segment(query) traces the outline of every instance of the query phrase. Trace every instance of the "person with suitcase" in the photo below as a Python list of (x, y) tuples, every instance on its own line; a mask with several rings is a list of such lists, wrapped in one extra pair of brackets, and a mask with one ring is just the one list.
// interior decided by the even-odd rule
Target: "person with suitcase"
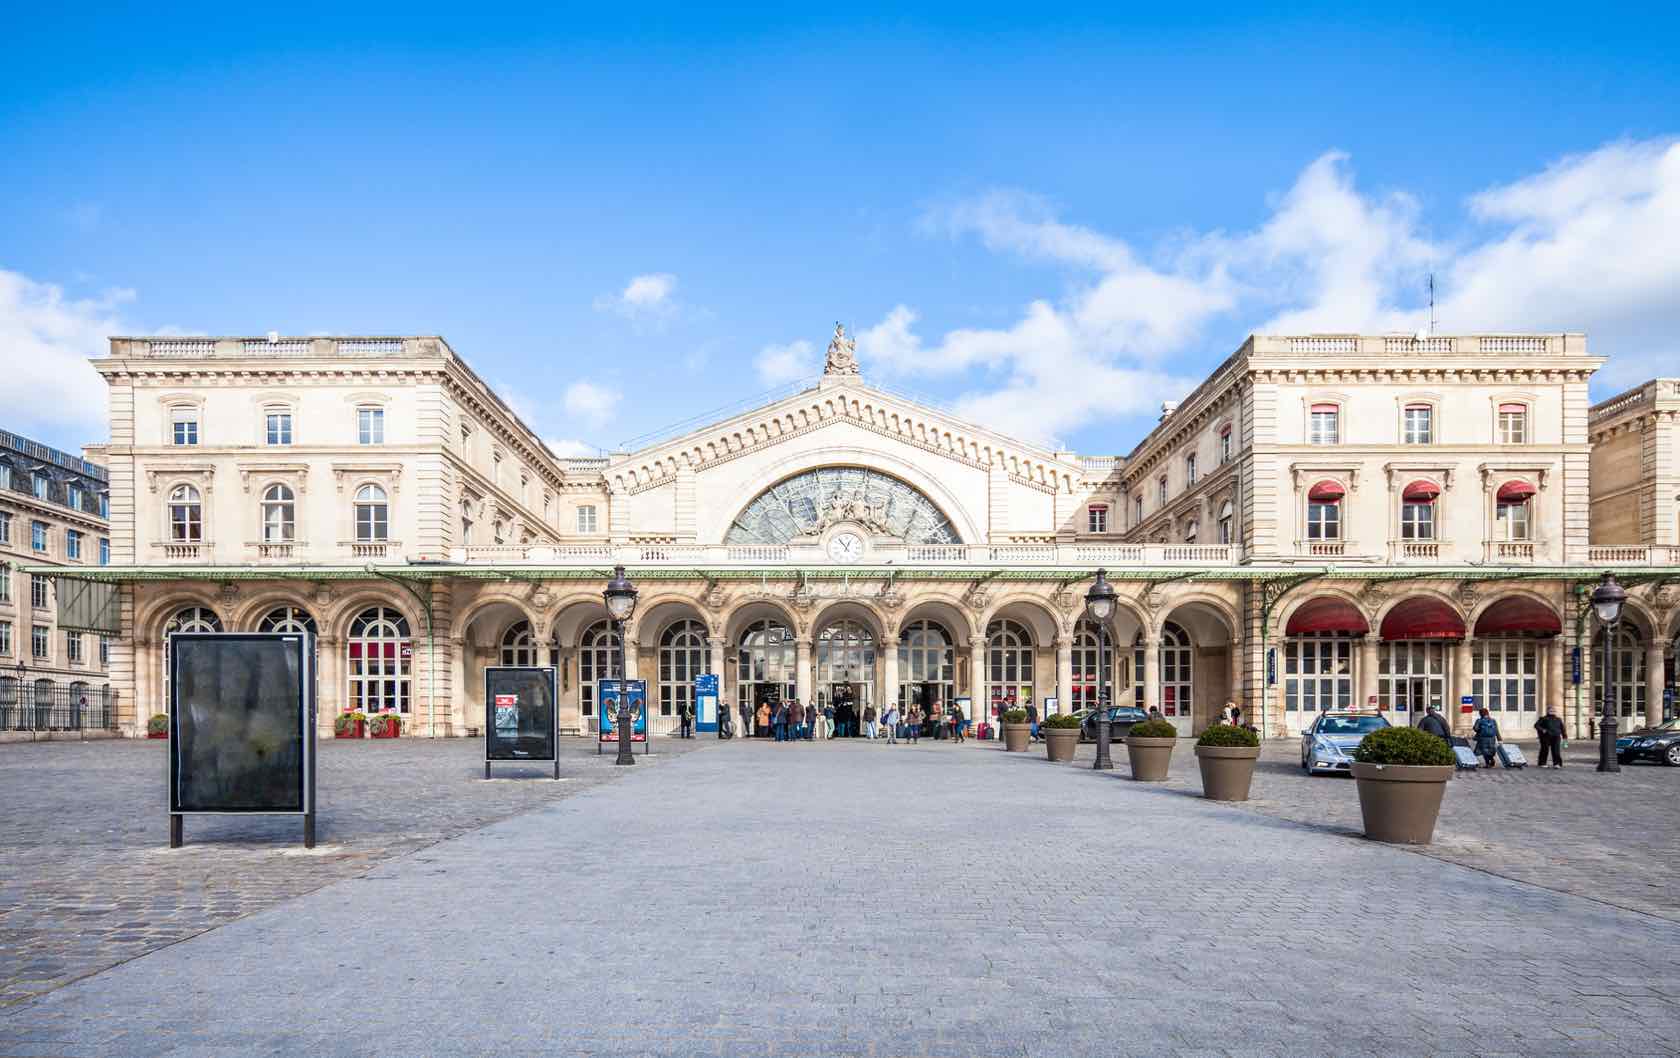
[(1434, 705), (1429, 705), (1426, 710), (1426, 715), (1418, 724), (1418, 729), (1451, 743), (1452, 739), (1450, 729)]
[(1498, 744), (1501, 740), (1497, 723), (1490, 715), (1487, 706), (1481, 706), (1479, 717), (1474, 724), (1472, 732), (1474, 738), (1476, 754), (1482, 758), (1486, 767), (1491, 768), (1495, 767)]
[(1540, 741), (1539, 767), (1546, 767), (1549, 755), (1553, 767), (1562, 768), (1561, 751), (1565, 728), (1555, 709), (1548, 708), (1545, 716), (1539, 719), (1535, 725)]

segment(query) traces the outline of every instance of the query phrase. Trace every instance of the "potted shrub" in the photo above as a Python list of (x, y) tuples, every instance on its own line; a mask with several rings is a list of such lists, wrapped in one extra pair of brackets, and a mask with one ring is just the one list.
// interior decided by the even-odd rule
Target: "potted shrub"
[(1048, 716), (1041, 722), (1040, 729), (1046, 745), (1047, 759), (1052, 762), (1069, 762), (1073, 760), (1077, 746), (1080, 733), (1080, 721), (1078, 715), (1071, 713), (1056, 713)]
[(334, 729), (335, 738), (350, 738), (359, 739), (365, 737), (366, 715), (358, 711), (347, 711), (340, 714), (335, 718)]
[(1017, 707), (1005, 710), (1001, 716), (1004, 740), (1004, 748), (1006, 752), (1026, 752), (1031, 736), (1031, 725), (1028, 721), (1026, 709)]
[(1150, 719), (1132, 727), (1125, 740), (1133, 779), (1139, 781), (1158, 782), (1167, 780), (1171, 757), (1178, 735), (1176, 727), (1165, 719)]
[(380, 713), (369, 717), (369, 735), (373, 738), (397, 738), (400, 734), (400, 717), (394, 713)]
[(167, 739), (169, 722), (167, 714), (153, 714), (148, 721), (146, 738), (151, 739)]
[(1247, 801), (1251, 783), (1260, 749), (1260, 739), (1253, 730), (1230, 724), (1216, 724), (1205, 729), (1198, 739), (1195, 748), (1206, 798), (1225, 801)]
[(1454, 774), (1455, 757), (1447, 742), (1421, 730), (1407, 726), (1378, 729), (1365, 737), (1354, 751), (1351, 771), (1356, 781), (1366, 836), (1379, 841), (1414, 844), (1430, 844), (1447, 782)]

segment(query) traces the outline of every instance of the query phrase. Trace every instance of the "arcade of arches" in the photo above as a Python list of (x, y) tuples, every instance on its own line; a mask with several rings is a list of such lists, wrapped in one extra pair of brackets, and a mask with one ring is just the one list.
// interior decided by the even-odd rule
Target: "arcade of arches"
[[(257, 582), (184, 596), (133, 586), (138, 632), (133, 641), (138, 726), (165, 701), (165, 643), (172, 630), (307, 630), (319, 636), (322, 729), (341, 708), (396, 710), (414, 734), (465, 734), (483, 730), (483, 669), (493, 665), (551, 665), (558, 668), (564, 730), (580, 734), (595, 730), (599, 681), (619, 673), (646, 680), (653, 732), (675, 731), (701, 673), (720, 675), (720, 701), (733, 709), (791, 697), (818, 704), (960, 706), (972, 720), (991, 719), (995, 709), (1031, 704), (1040, 712), (1094, 706), (1103, 690), (1115, 704), (1155, 705), (1188, 736), (1206, 726), (1230, 700), (1274, 737), (1298, 733), (1321, 708), (1376, 707), (1396, 722), (1414, 723), (1434, 704), (1463, 727), (1462, 699), (1487, 705), (1509, 735), (1523, 738), (1546, 708), (1556, 708), (1575, 737), (1583, 737), (1600, 688), (1602, 637), (1576, 636), (1576, 604), (1563, 582), (1412, 582), (1391, 587), (1323, 579), (1268, 597), (1257, 584), (1231, 579), (1154, 585), (1112, 575), (1123, 601), (1106, 627), (1093, 626), (1081, 613), (1086, 581), (1007, 581), (1007, 591), (977, 579), (662, 579), (643, 583), (641, 603), (622, 636), (609, 624), (595, 582), (565, 580), (533, 585), (442, 579), (430, 582), (431, 626), (412, 595), (396, 584), (351, 582), (303, 595), (296, 584)], [(1636, 723), (1672, 715), (1680, 608), (1638, 587), (1615, 641), (1612, 662), (1620, 715)]]

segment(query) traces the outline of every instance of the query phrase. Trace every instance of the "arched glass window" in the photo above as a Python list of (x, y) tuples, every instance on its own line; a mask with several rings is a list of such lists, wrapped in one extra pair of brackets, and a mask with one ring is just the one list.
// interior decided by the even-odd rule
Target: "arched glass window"
[(346, 645), (349, 692), (348, 700), (352, 709), (368, 713), (390, 710), (405, 714), (409, 712), (411, 697), (412, 646), (408, 621), (398, 611), (385, 607), (373, 607), (360, 612), (352, 623)]
[(309, 612), (299, 607), (291, 606), (281, 606), (267, 612), (258, 623), (258, 631), (268, 633), (317, 633), (317, 623)]
[(580, 640), (579, 659), (580, 706), (583, 717), (595, 716), (598, 699), (598, 682), (603, 679), (611, 679), (618, 670), (621, 639), (614, 631), (610, 621), (602, 620), (586, 630)]
[(192, 485), (182, 484), (175, 487), (169, 495), (168, 508), (170, 523), (170, 540), (174, 542), (192, 543), (201, 542), (203, 535), (202, 506), (199, 491)]
[(920, 619), (909, 624), (901, 633), (899, 649), (900, 687), (901, 706), (918, 706), (925, 712), (942, 710), (952, 698), (955, 663), (952, 637), (942, 625), (928, 619)]
[(791, 630), (778, 621), (766, 619), (754, 623), (743, 632), (739, 649), (739, 663), (738, 682), (783, 685), (794, 683), (796, 667), (796, 654), (795, 639)]
[(1021, 623), (1011, 619), (1001, 618), (991, 622), (987, 630), (987, 661), (988, 681), (991, 698), (1005, 707), (1027, 705), (1034, 700), (1034, 644), (1030, 631)]
[(1218, 519), (1218, 543), (1223, 544), (1231, 544), (1233, 540), (1233, 504), (1229, 501), (1225, 501), (1221, 507)]
[(165, 626), (164, 633), (165, 637), (177, 632), (223, 632), (222, 622), (216, 613), (208, 608), (200, 606), (189, 606), (178, 611)]
[(875, 643), (871, 629), (859, 621), (844, 619), (825, 627), (816, 640), (816, 682), (821, 690), (824, 685), (835, 683), (859, 683), (872, 685), (875, 679)]
[[(1099, 691), (1099, 674), (1113, 672), (1113, 644), (1111, 635), (1107, 628), (1081, 619), (1075, 633), (1072, 650), (1072, 670), (1071, 701), (1062, 708), (1071, 711), (1097, 707)], [(1111, 700), (1116, 689), (1110, 687)]]
[(514, 666), (529, 667), (537, 665), (539, 653), (528, 621), (521, 620), (509, 626), (502, 636), (500, 644), (500, 664), (504, 666)]
[(363, 486), (357, 491), (354, 502), (355, 538), (358, 542), (381, 542), (388, 540), (388, 515), (387, 496), (385, 490), (377, 485), (369, 484)]
[(262, 539), (264, 543), (289, 543), (295, 539), (295, 497), (292, 489), (287, 485), (278, 483), (269, 486), (263, 493), (261, 505)]
[(1159, 652), (1161, 710), (1164, 716), (1190, 716), (1192, 709), (1193, 675), (1193, 650), (1190, 639), (1183, 628), (1169, 621), (1163, 629)]
[(659, 699), (661, 716), (678, 716), (684, 708), (694, 705), (694, 678), (707, 670), (706, 628), (699, 622), (689, 618), (672, 623), (662, 634), (659, 643)]
[[(1641, 717), (1645, 716), (1647, 685), (1646, 647), (1638, 630), (1625, 621), (1619, 626), (1610, 663), (1618, 712), (1621, 717)], [(1604, 629), (1600, 628), (1593, 638), (1592, 673), (1592, 710), (1600, 713), (1603, 707)]]

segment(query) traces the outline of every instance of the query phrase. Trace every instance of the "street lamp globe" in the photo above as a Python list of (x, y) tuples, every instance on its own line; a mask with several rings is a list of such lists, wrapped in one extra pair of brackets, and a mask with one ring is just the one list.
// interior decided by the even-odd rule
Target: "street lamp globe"
[(1591, 595), (1592, 604), (1601, 622), (1613, 625), (1619, 621), (1628, 593), (1617, 582), (1612, 573), (1606, 572), (1599, 585), (1595, 587)]
[(1115, 611), (1117, 593), (1106, 577), (1106, 570), (1099, 568), (1095, 581), (1086, 596), (1086, 607), (1088, 616), (1095, 622), (1106, 623)]
[(638, 592), (627, 577), (623, 565), (616, 565), (614, 572), (603, 593), (605, 604), (610, 615), (615, 621), (622, 622), (627, 621), (633, 613), (637, 602)]

